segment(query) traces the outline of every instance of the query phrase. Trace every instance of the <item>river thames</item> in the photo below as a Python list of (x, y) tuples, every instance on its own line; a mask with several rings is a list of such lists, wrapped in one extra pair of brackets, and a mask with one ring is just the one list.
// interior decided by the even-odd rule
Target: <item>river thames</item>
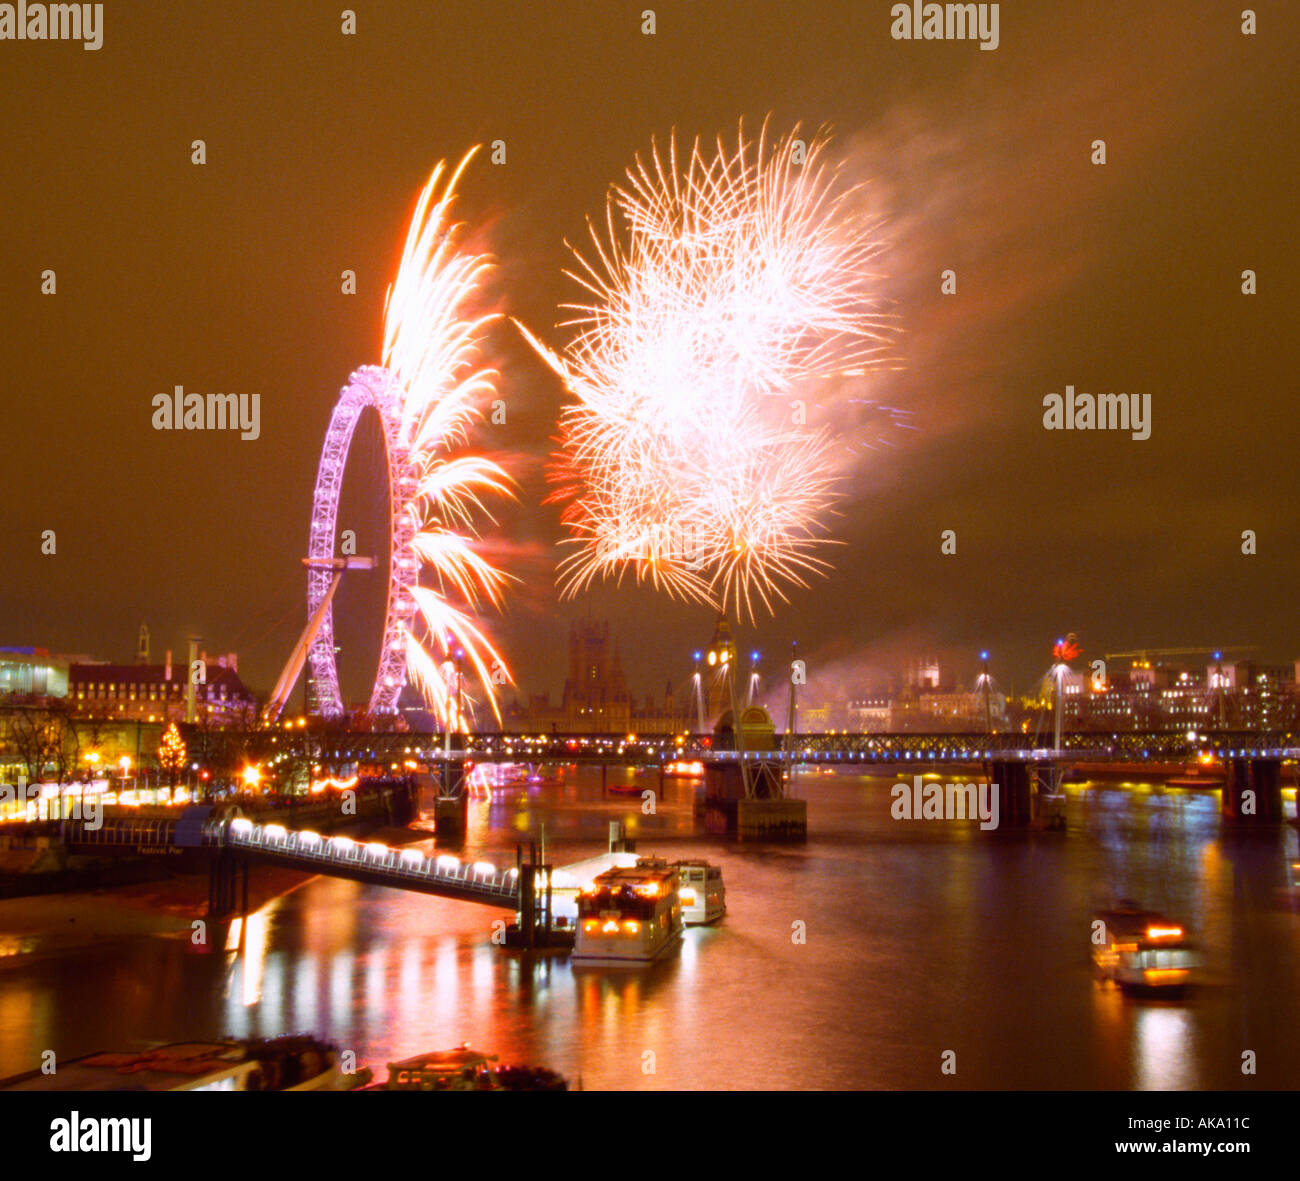
[[(640, 852), (708, 858), (723, 867), (729, 913), (716, 928), (689, 928), (680, 947), (650, 968), (573, 968), (566, 955), (525, 958), (492, 945), (492, 923), (507, 912), (318, 876), (272, 899), (247, 920), (243, 951), (223, 951), (224, 926), (207, 949), (192, 945), (186, 916), (161, 927), (149, 915), (114, 927), (114, 935), (65, 946), (50, 932), (21, 932), (15, 918), (36, 900), (0, 901), (0, 1076), (36, 1067), (44, 1050), (66, 1057), (163, 1041), (315, 1031), (385, 1078), (387, 1062), (464, 1042), (508, 1060), (549, 1065), (588, 1089), (1294, 1089), (1300, 1086), (1300, 891), (1290, 890), (1296, 828), (1237, 834), (1220, 825), (1217, 793), (1091, 784), (1068, 789), (1066, 833), (981, 831), (975, 821), (897, 821), (890, 816), (890, 777), (805, 773), (796, 791), (809, 802), (807, 845), (742, 845), (707, 836), (693, 816), (691, 781), (669, 779), (655, 815), (641, 816), (638, 795), (602, 795), (598, 770), (569, 770), (561, 783), (510, 786), (471, 802), (463, 854), (512, 865), (515, 841), (546, 832), (548, 859), (558, 865), (605, 851), (609, 820), (625, 819)], [(1138, 1002), (1094, 981), (1089, 959), (1092, 912), (1126, 895), (1187, 924), (1205, 965), (1201, 985), (1183, 1002)], [(91, 925), (116, 902), (112, 891), (39, 902)], [(1243, 1052), (1256, 1052), (1256, 1074), (1242, 1074)], [(940, 1072), (945, 1051), (955, 1052), (955, 1075)], [(611, 782), (631, 783), (631, 772), (611, 772)]]

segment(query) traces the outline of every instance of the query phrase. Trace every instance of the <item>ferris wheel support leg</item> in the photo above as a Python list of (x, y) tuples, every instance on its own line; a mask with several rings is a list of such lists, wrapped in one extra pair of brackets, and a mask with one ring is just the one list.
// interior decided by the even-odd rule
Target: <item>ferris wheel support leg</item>
[(270, 723), (279, 717), (300, 674), (311, 646), (328, 611), (344, 571), (341, 567), (332, 578), (328, 591), (315, 611), (291, 653), (264, 711), (264, 719)]

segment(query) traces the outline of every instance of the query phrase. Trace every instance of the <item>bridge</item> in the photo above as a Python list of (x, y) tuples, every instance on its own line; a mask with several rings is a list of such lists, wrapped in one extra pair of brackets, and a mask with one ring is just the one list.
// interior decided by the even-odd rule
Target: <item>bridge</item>
[[(770, 736), (773, 749), (736, 751), (730, 731), (711, 735), (511, 734), (457, 735), (452, 749), (438, 743), (436, 736), (398, 733), (355, 735), (355, 747), (334, 752), (333, 758), (414, 760), (439, 768), (446, 795), (457, 795), (467, 765), (476, 762), (619, 764), (658, 767), (661, 777), (670, 761), (689, 760), (715, 765), (723, 775), (738, 762), (787, 768), (810, 765), (826, 767), (875, 766), (900, 771), (981, 765), (997, 788), (1004, 824), (1015, 827), (1044, 820), (1056, 827), (1065, 823), (1060, 810), (1062, 775), (1071, 764), (1179, 764), (1212, 756), (1223, 764), (1226, 776), (1219, 802), (1223, 818), (1232, 821), (1275, 823), (1282, 820), (1281, 764), (1300, 757), (1300, 741), (1292, 731), (1217, 731), (1204, 732), (1132, 731), (1084, 732), (1062, 735), (1060, 746), (1044, 746), (1038, 736), (988, 733), (845, 734), (833, 732)], [(454, 823), (451, 808), (438, 815)]]
[(1300, 757), (1300, 735), (1278, 731), (1207, 731), (1192, 738), (1185, 732), (1115, 732), (1064, 734), (1060, 748), (1045, 745), (1033, 735), (970, 733), (849, 734), (832, 732), (774, 736), (775, 750), (736, 752), (729, 734), (709, 735), (541, 734), (490, 733), (453, 735), (454, 745), (447, 750), (444, 735), (407, 732), (359, 732), (319, 753), (323, 758), (352, 761), (413, 759), (419, 761), (614, 764), (653, 766), (684, 759), (705, 762), (755, 758), (787, 764), (884, 764), (927, 763), (941, 765), (992, 762), (1042, 763), (1180, 761), (1210, 754), (1219, 759), (1294, 759)]
[(62, 821), (64, 844), (78, 853), (153, 853), (175, 849), (204, 849), (212, 852), (209, 909), (214, 915), (236, 911), (236, 876), (242, 870), (245, 901), (242, 910), (247, 911), (247, 868), (250, 863), (261, 863), (502, 908), (516, 911), (520, 896), (518, 867), (502, 870), (487, 862), (467, 862), (444, 853), (431, 858), (415, 848), (396, 849), (378, 842), (361, 842), (345, 836), (323, 836), (313, 831), (287, 828), (279, 824), (257, 823), (245, 817), (213, 817), (211, 808), (195, 807), (175, 819), (111, 821), (92, 829), (83, 821)]

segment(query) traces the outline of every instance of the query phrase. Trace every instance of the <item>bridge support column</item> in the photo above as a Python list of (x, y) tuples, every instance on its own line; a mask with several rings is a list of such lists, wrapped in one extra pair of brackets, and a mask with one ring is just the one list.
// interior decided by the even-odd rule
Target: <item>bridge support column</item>
[[(518, 895), (518, 922), (507, 927), (504, 946), (529, 951), (536, 949), (560, 949), (573, 947), (574, 933), (571, 927), (556, 928), (554, 920), (551, 880), (552, 865), (539, 863), (537, 843), (530, 841), (528, 856), (525, 861), (523, 846), (517, 845)], [(545, 884), (540, 894), (535, 885), (539, 873)]]
[(467, 798), (464, 794), (451, 797), (439, 796), (435, 801), (435, 834), (440, 839), (453, 839), (463, 837), (466, 831), (467, 817)]
[(521, 853), (517, 856), (517, 863), (520, 870), (518, 881), (519, 887), (519, 932), (522, 946), (531, 950), (536, 944), (535, 848), (532, 848), (528, 862), (524, 862)]
[(1227, 761), (1225, 782), (1221, 792), (1221, 818), (1234, 823), (1280, 823), (1283, 818), (1281, 790), (1280, 760), (1264, 758), (1235, 758)]
[(438, 764), (439, 780), (439, 792), (434, 804), (435, 832), (439, 839), (455, 839), (463, 837), (466, 831), (467, 811), (467, 794), (464, 787), (467, 774), (466, 764), (457, 760)]
[(1015, 761), (996, 761), (990, 764), (991, 783), (995, 785), (998, 793), (999, 827), (1025, 827), (1032, 821), (1032, 800), (1030, 771), (1027, 763)]
[(224, 918), (236, 913), (248, 914), (249, 869), (246, 859), (237, 857), (228, 849), (220, 849), (209, 864), (209, 900), (208, 915), (212, 918)]
[(746, 796), (744, 775), (739, 762), (715, 762), (705, 765), (705, 808), (706, 830), (717, 835), (736, 835), (740, 840), (785, 841), (797, 842), (807, 839), (807, 801), (786, 796), (781, 776), (781, 763), (756, 760), (751, 768), (751, 781), (755, 786), (755, 795)]

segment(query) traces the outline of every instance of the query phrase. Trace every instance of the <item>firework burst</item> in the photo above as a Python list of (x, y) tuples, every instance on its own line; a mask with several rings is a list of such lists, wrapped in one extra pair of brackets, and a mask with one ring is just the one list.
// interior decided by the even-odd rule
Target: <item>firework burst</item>
[(770, 611), (784, 588), (829, 568), (818, 552), (827, 542), (825, 521), (835, 500), (843, 460), (827, 429), (807, 426), (807, 404), (832, 394), (879, 360), (888, 337), (885, 319), (871, 295), (871, 262), (880, 248), (876, 224), (858, 213), (861, 195), (827, 159), (825, 138), (767, 140), (766, 131), (751, 145), (739, 134), (735, 148), (693, 146), (684, 161), (672, 139), (666, 163), (656, 148), (611, 193), (603, 228), (590, 227), (594, 255), (574, 250), (578, 265), (570, 274), (586, 290), (585, 302), (568, 305), (575, 335), (561, 357), (523, 329), (530, 343), (565, 382), (574, 399), (564, 410), (551, 475), (572, 549), (560, 565), (560, 585), (570, 597), (600, 578), (634, 575), (674, 595), (735, 608), (752, 617), (756, 600)]
[(507, 576), (476, 551), (476, 521), (489, 514), (482, 497), (510, 494), (510, 479), (496, 461), (464, 451), (485, 402), (495, 396), (497, 372), (482, 365), (483, 338), (497, 315), (481, 312), (483, 281), (492, 268), (492, 259), (460, 245), (462, 227), (450, 218), (456, 183), (477, 149), (473, 149), (442, 184), (446, 166), (440, 162), (421, 193), (409, 229), (397, 276), (388, 293), (385, 311), (383, 364), (388, 373), (397, 457), (400, 462), (399, 491), (394, 497), (393, 553), (396, 560), (418, 565), (418, 582), (411, 587), (402, 634), (408, 673), (436, 714), (459, 729), (465, 697), (459, 684), (463, 664), (482, 686), (493, 711), (499, 717), (493, 686), (510, 680), (505, 662), (477, 621), (476, 612), (485, 605), (499, 607)]

